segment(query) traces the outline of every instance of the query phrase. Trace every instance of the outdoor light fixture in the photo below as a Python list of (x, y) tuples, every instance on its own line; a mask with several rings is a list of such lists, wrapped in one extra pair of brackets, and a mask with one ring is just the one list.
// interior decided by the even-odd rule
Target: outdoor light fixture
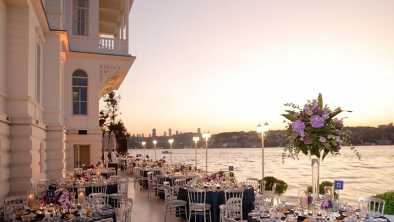
[(195, 170), (197, 170), (197, 146), (200, 139), (198, 136), (194, 136), (193, 138), (195, 151)]
[(174, 143), (174, 139), (172, 138), (171, 137), (168, 141), (170, 145), (171, 152), (170, 153), (170, 162), (172, 165), (172, 153), (173, 155), (172, 150), (172, 144)]
[(207, 176), (208, 172), (208, 141), (211, 136), (211, 135), (208, 131), (207, 133), (203, 133), (203, 135), (202, 135), (205, 140), (206, 146), (205, 162), (205, 166), (206, 168), (205, 172)]
[(262, 171), (262, 175), (261, 173), (262, 179), (262, 184), (261, 189), (265, 190), (264, 183), (264, 158), (264, 135), (268, 130), (268, 124), (266, 121), (263, 125), (259, 124), (258, 125), (256, 129), (256, 132), (260, 135), (261, 141), (262, 163), (261, 161)]
[(154, 146), (155, 156), (155, 160), (157, 160), (157, 155), (156, 146), (157, 142), (158, 141), (154, 140), (152, 142)]

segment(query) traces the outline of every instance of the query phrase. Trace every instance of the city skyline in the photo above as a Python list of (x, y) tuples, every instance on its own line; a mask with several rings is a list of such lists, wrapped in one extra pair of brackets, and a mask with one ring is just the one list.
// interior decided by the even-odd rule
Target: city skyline
[(354, 0), (342, 1), (336, 0), (323, 3), (305, 0), (299, 1), (250, 1), (246, 4), (238, 1), (182, 1), (176, 0), (171, 4), (149, 0), (135, 2), (130, 20), (132, 35), (130, 49), (137, 58), (133, 68), (120, 88), (122, 119), (130, 133), (142, 132), (147, 133), (154, 127), (162, 132), (170, 126), (185, 131), (194, 131), (197, 125), (209, 132), (253, 130), (258, 123), (267, 121), (272, 129), (282, 129), (284, 126), (281, 114), (285, 108), (283, 104), (289, 102), (304, 104), (306, 100), (315, 98), (320, 91), (324, 95), (325, 101), (333, 107), (338, 106), (354, 111), (346, 116), (345, 124), (351, 126), (376, 126), (394, 121), (394, 93), (390, 90), (394, 81), (394, 27), (394, 16), (389, 9), (394, 8), (394, 2), (389, 0), (360, 2)]

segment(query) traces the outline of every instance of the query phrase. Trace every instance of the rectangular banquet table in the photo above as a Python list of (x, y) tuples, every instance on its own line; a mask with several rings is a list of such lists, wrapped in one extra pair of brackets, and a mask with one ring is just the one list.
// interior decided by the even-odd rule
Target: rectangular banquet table
[[(223, 190), (220, 190), (216, 191), (207, 191), (207, 195), (206, 202), (207, 203), (211, 205), (211, 216), (212, 222), (219, 222), (220, 220), (220, 211), (219, 206), (223, 204), (225, 204), (225, 194)], [(254, 199), (255, 201), (254, 193), (254, 189), (251, 187), (247, 187), (244, 189), (243, 196), (242, 204), (243, 212), (243, 219), (247, 219), (248, 217), (248, 213), (254, 209)], [(178, 195), (178, 200), (183, 200), (187, 202), (187, 210), (189, 210), (188, 190), (187, 189), (189, 188), (180, 188)], [(197, 221), (203, 221), (203, 217), (198, 217)]]

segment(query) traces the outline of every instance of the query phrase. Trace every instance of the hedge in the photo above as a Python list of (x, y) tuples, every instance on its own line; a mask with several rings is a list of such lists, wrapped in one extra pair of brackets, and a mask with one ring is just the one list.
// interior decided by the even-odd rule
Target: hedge
[(393, 215), (394, 215), (394, 191), (389, 191), (391, 192), (387, 192), (380, 194), (376, 195), (376, 197), (381, 199), (385, 200), (385, 203), (384, 214)]

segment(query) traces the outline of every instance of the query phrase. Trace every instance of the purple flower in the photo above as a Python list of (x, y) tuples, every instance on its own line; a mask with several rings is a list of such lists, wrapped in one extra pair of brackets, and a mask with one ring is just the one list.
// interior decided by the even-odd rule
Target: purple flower
[(324, 127), (325, 121), (321, 116), (317, 115), (313, 115), (311, 118), (311, 124), (313, 128), (320, 128)]
[(326, 138), (324, 137), (320, 137), (319, 140), (322, 144), (323, 143), (327, 142)]
[(331, 209), (332, 208), (332, 204), (331, 200), (327, 199), (324, 199), (321, 204), (321, 208), (326, 209)]
[(293, 132), (294, 132), (301, 136), (302, 138), (304, 135), (305, 123), (300, 120), (296, 120), (296, 121), (292, 123), (292, 128)]

